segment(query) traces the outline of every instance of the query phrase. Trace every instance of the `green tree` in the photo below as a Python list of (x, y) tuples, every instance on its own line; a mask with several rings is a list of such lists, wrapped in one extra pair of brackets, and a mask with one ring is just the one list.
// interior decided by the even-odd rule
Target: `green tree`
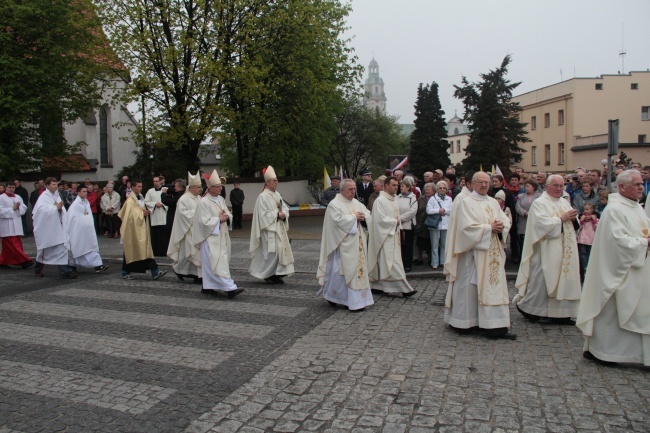
[(60, 157), (78, 150), (82, 143), (67, 143), (63, 135), (63, 123), (75, 121), (99, 105), (103, 85), (107, 85), (111, 67), (119, 68), (119, 64), (109, 50), (92, 6), (85, 1), (59, 0), (5, 0), (0, 3), (0, 16), (2, 20), (0, 31), (0, 128), (0, 178), (9, 178), (19, 173), (40, 170), (44, 159)]
[(532, 141), (528, 137), (525, 129), (526, 123), (520, 122), (518, 114), (522, 110), (518, 103), (512, 101), (512, 93), (521, 83), (513, 83), (506, 78), (511, 58), (508, 54), (503, 60), (500, 67), (485, 74), (480, 75), (482, 81), (475, 83), (469, 83), (465, 77), (462, 78), (462, 87), (455, 86), (454, 96), (463, 101), (465, 108), (464, 120), (469, 124), (470, 131), (470, 140), (466, 149), (467, 157), (462, 161), (465, 169), (478, 170), (481, 165), (486, 169), (492, 165), (498, 165), (505, 174), (509, 173), (511, 164), (521, 162), (524, 150), (518, 144)]
[(344, 41), (340, 37), (349, 8), (334, 0), (324, 0), (316, 2), (251, 0), (241, 1), (182, 0), (165, 2), (145, 0), (95, 0), (99, 5), (112, 45), (136, 78), (126, 97), (133, 99), (144, 94), (147, 115), (146, 142), (172, 153), (185, 169), (196, 170), (199, 145), (218, 131), (223, 138), (221, 144), (225, 163), (229, 172), (245, 176), (251, 175), (269, 163), (275, 164), (280, 174), (292, 174), (302, 168), (322, 166), (325, 147), (334, 131), (332, 110), (342, 86), (349, 85), (356, 73)]
[(332, 168), (343, 167), (350, 177), (354, 178), (360, 170), (367, 166), (372, 168), (374, 173), (382, 172), (386, 164), (386, 155), (394, 153), (396, 149), (403, 148), (406, 138), (401, 134), (401, 130), (396, 118), (382, 113), (378, 110), (369, 109), (359, 103), (356, 97), (352, 96), (345, 99), (343, 109), (336, 117), (337, 132), (332, 140), (326, 165)]
[(415, 119), (414, 124), (415, 128), (410, 137), (409, 165), (412, 171), (419, 177), (425, 172), (440, 169), (444, 171), (451, 163), (448, 152), (449, 144), (447, 140), (446, 122), (444, 118), (444, 112), (441, 107), (438, 91), (438, 85), (435, 81), (430, 85), (419, 85), (415, 107)]

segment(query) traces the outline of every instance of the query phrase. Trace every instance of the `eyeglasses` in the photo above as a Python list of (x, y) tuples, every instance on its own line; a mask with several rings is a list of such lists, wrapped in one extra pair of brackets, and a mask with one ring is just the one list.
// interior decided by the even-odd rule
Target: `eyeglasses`
[(549, 184), (548, 187), (555, 188), (563, 188), (564, 186), (564, 184)]

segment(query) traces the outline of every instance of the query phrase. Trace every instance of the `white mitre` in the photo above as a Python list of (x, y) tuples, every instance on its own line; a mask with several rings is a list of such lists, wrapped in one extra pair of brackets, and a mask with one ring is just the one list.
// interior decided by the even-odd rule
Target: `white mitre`
[(188, 187), (193, 186), (201, 186), (201, 182), (200, 171), (199, 173), (198, 171), (196, 175), (192, 175), (189, 171), (188, 174), (188, 181), (187, 185)]
[(220, 178), (216, 170), (215, 168), (207, 181), (207, 186), (210, 187), (219, 185), (223, 185)]
[(266, 170), (264, 174), (264, 180), (267, 181), (274, 179), (278, 179), (277, 178), (275, 171), (272, 166), (269, 165)]

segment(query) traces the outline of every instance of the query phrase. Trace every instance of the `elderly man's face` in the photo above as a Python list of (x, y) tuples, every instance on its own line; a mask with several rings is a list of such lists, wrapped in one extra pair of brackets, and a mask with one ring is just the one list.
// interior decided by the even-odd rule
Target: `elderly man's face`
[(400, 181), (402, 180), (404, 174), (403, 171), (399, 170), (397, 170), (394, 172), (394, 176)]
[(435, 171), (432, 175), (432, 182), (436, 183), (437, 184), (441, 179), (442, 181), (442, 175), (436, 172)]
[(490, 176), (486, 173), (478, 173), (475, 177), (472, 183), (475, 191), (479, 194), (484, 196), (487, 195), (488, 190), (490, 185)]
[(340, 180), (338, 179), (332, 179), (331, 182), (333, 188), (339, 188), (340, 184)]
[(380, 192), (384, 190), (384, 186), (383, 181), (376, 181), (375, 183), (374, 181), (373, 188), (374, 192)]
[(424, 177), (424, 182), (427, 183), (431, 182), (433, 178), (431, 174), (432, 173), (427, 172), (426, 174), (425, 172), (423, 179)]
[(644, 193), (644, 184), (641, 176), (634, 174), (632, 177), (632, 182), (628, 184), (624, 185), (619, 185), (619, 193), (625, 197), (632, 200), (638, 200), (642, 198)]
[(561, 177), (553, 176), (552, 179), (547, 186), (546, 191), (551, 197), (557, 198), (561, 198), (563, 194), (564, 188), (564, 182)]
[(348, 200), (352, 200), (355, 197), (356, 193), (356, 184), (353, 182), (346, 182), (344, 188), (341, 189), (340, 192), (343, 197)]

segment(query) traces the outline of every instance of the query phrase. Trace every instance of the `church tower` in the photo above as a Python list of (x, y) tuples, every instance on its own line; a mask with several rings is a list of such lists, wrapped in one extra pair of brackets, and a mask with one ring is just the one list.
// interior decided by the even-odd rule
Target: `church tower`
[(369, 75), (365, 82), (364, 89), (365, 87), (365, 96), (363, 99), (363, 103), (367, 108), (372, 109), (378, 108), (380, 112), (385, 113), (386, 111), (386, 103), (387, 99), (384, 92), (384, 83), (379, 74), (379, 67), (377, 61), (373, 58), (369, 65)]

